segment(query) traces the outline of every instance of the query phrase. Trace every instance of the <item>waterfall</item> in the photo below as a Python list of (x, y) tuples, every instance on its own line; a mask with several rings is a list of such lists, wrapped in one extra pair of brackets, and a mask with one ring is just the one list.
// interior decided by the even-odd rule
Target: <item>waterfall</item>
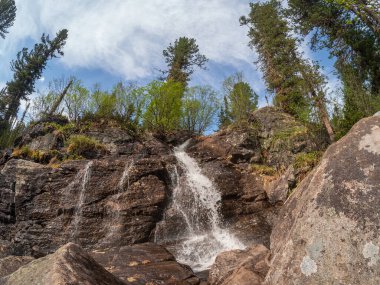
[(77, 204), (74, 218), (73, 222), (73, 226), (74, 230), (73, 230), (71, 238), (74, 239), (76, 238), (79, 224), (82, 217), (82, 210), (85, 199), (85, 197), (86, 187), (88, 183), (91, 176), (91, 168), (93, 164), (93, 161), (89, 161), (86, 165), (84, 170), (83, 173), (80, 190), (79, 197)]
[(108, 230), (106, 235), (104, 239), (106, 243), (110, 243), (115, 242), (118, 237), (118, 235), (120, 232), (120, 227), (122, 226), (121, 213), (121, 207), (118, 201), (118, 200), (124, 192), (125, 186), (126, 183), (127, 185), (126, 189), (128, 190), (130, 185), (129, 184), (129, 174), (134, 165), (134, 161), (133, 159), (130, 163), (126, 163), (121, 177), (119, 181), (117, 189), (117, 193), (114, 199), (115, 201), (115, 210), (112, 214), (112, 221), (108, 226)]
[(227, 229), (222, 227), (222, 221), (219, 210), (221, 201), (221, 196), (216, 187), (209, 178), (205, 176), (195, 160), (188, 155), (185, 150), (189, 142), (189, 141), (174, 149), (174, 154), (183, 170), (183, 174), (179, 177), (176, 169), (173, 175), (175, 176), (176, 186), (173, 191), (173, 198), (171, 208), (178, 216), (182, 217), (182, 222), (184, 226), (178, 239), (172, 250), (178, 261), (188, 265), (195, 271), (202, 271), (208, 269), (214, 262), (217, 255), (221, 252), (236, 249), (243, 249), (245, 246), (232, 234)]

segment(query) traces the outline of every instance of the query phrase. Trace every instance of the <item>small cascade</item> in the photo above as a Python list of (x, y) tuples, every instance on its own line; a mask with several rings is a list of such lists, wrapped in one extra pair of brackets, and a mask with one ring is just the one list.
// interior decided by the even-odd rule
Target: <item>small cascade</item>
[(124, 170), (118, 184), (117, 191), (116, 196), (115, 194), (114, 201), (115, 209), (112, 213), (111, 223), (108, 226), (107, 234), (104, 239), (105, 243), (114, 243), (121, 236), (119, 236), (121, 229), (122, 225), (121, 212), (121, 206), (118, 201), (121, 196), (125, 191), (129, 189), (130, 184), (129, 179), (130, 175), (129, 174), (134, 165), (134, 160), (131, 160), (131, 162), (127, 162), (125, 166)]
[[(188, 155), (185, 151), (189, 141), (174, 149), (174, 154), (180, 164), (183, 171), (182, 175), (178, 175), (178, 171), (175, 167), (172, 172), (172, 181), (175, 181), (172, 204), (170, 208), (170, 214), (178, 217), (184, 226), (177, 235), (175, 244), (171, 248), (178, 261), (188, 265), (197, 272), (209, 269), (214, 262), (217, 255), (221, 252), (236, 249), (243, 249), (245, 246), (225, 228), (223, 228), (219, 211), (221, 200), (221, 196), (217, 189), (210, 179), (205, 176), (195, 160)], [(161, 238), (156, 236), (156, 241), (161, 242)], [(161, 227), (166, 227), (164, 223)]]
[(73, 222), (73, 229), (71, 237), (71, 240), (73, 240), (77, 237), (78, 227), (82, 217), (82, 209), (85, 199), (85, 197), (86, 187), (90, 179), (91, 175), (91, 168), (93, 164), (93, 161), (89, 161), (86, 165), (84, 169), (81, 184), (78, 202), (77, 203), (75, 214)]

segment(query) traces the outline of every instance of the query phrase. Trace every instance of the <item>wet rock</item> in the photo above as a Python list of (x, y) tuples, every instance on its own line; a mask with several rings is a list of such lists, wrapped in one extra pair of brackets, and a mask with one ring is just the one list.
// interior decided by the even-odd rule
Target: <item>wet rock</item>
[(269, 251), (264, 245), (255, 245), (246, 250), (236, 250), (220, 253), (210, 271), (208, 281), (210, 285), (242, 285), (247, 284), (253, 285), (257, 284), (260, 285), (264, 278), (269, 268), (266, 261)]
[(319, 165), (304, 179), (291, 196), (280, 214), (281, 218), (275, 227), (271, 236), (271, 247), (273, 258), (271, 262), (271, 268), (266, 278), (266, 284), (380, 284), (380, 237), (379, 233), (380, 219), (378, 212), (380, 201), (380, 117), (369, 117), (358, 122), (346, 136), (328, 148)]
[[(288, 192), (295, 186), (294, 171), (290, 168), (298, 153), (315, 150), (319, 147), (314, 141), (307, 128), (291, 116), (273, 107), (266, 107), (253, 112), (247, 124), (222, 130), (210, 136), (198, 138), (191, 143), (188, 149), (189, 154), (200, 162), (204, 173), (213, 180), (218, 187), (222, 195), (221, 211), (226, 221), (227, 225), (231, 225), (239, 238), (248, 243), (262, 243), (269, 247), (269, 239), (272, 227), (279, 209), (276, 203), (280, 204), (286, 200)], [(281, 177), (276, 173), (288, 169)], [(253, 166), (257, 167), (260, 171), (253, 171)], [(265, 172), (270, 170), (270, 174)]]
[(127, 246), (115, 248), (101, 249), (92, 252), (91, 254), (96, 261), (103, 266), (110, 272), (121, 279), (126, 284), (172, 284), (197, 285), (201, 281), (197, 278), (189, 267), (176, 262), (172, 254), (167, 251), (164, 247), (151, 243), (144, 243), (131, 246)]
[(59, 249), (53, 254), (44, 257), (33, 261), (22, 267), (10, 275), (0, 280), (0, 284), (9, 285), (48, 285), (71, 284), (113, 285), (118, 285), (125, 284), (120, 280), (114, 276), (97, 263), (84, 251), (78, 246), (72, 243), (69, 243)]
[[(155, 225), (161, 218), (169, 193), (169, 175), (165, 166), (166, 156), (151, 156), (144, 158), (138, 155), (131, 156), (109, 157), (93, 161), (89, 169), (88, 182), (84, 182), (86, 165), (91, 161), (85, 160), (71, 161), (61, 164), (57, 169), (28, 161), (17, 159), (9, 160), (0, 173), (0, 240), (12, 241), (11, 254), (40, 257), (53, 252), (62, 245), (72, 240), (86, 248), (94, 248), (110, 239), (116, 245), (125, 245), (148, 241), (152, 238)], [(130, 173), (123, 178), (124, 171), (132, 164)], [(83, 203), (79, 205), (79, 199), (82, 191)]]
[(19, 269), (21, 267), (27, 264), (33, 260), (34, 260), (34, 258), (29, 256), (9, 256), (4, 258), (0, 259), (0, 278), (7, 276)]

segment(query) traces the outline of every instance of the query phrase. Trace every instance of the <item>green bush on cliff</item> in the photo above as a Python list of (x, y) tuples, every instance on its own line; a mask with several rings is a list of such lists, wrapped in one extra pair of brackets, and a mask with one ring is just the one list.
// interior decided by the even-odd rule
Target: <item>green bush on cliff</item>
[(92, 138), (82, 135), (72, 135), (68, 141), (68, 143), (67, 141), (68, 146), (67, 150), (70, 155), (84, 156), (82, 157), (90, 158), (94, 157), (98, 153), (104, 153), (106, 150), (105, 146), (96, 140), (97, 139)]
[(309, 169), (313, 168), (317, 165), (320, 160), (322, 153), (323, 152), (317, 151), (312, 151), (314, 152), (305, 153), (303, 152), (296, 155), (294, 163), (294, 167), (297, 169)]

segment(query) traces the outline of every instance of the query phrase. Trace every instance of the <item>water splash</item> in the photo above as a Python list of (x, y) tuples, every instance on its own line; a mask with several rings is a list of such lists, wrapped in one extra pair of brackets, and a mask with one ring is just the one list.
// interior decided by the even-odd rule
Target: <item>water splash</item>
[(178, 172), (174, 171), (175, 180), (177, 184), (173, 191), (172, 209), (178, 213), (181, 217), (186, 226), (183, 230), (182, 235), (175, 245), (173, 250), (176, 257), (179, 262), (189, 265), (195, 271), (202, 271), (210, 268), (214, 262), (217, 255), (221, 252), (236, 249), (243, 249), (245, 246), (232, 234), (226, 229), (222, 227), (222, 223), (219, 211), (221, 200), (221, 196), (217, 189), (210, 179), (205, 176), (195, 160), (188, 155), (185, 151), (189, 141), (174, 149), (174, 154), (183, 170), (183, 174), (178, 177)]
[(84, 169), (83, 174), (80, 191), (79, 198), (77, 204), (74, 218), (73, 223), (73, 229), (71, 239), (73, 240), (77, 237), (78, 227), (80, 222), (82, 218), (83, 205), (85, 200), (85, 197), (86, 187), (90, 179), (91, 175), (91, 168), (93, 164), (93, 161), (89, 161), (86, 165)]

